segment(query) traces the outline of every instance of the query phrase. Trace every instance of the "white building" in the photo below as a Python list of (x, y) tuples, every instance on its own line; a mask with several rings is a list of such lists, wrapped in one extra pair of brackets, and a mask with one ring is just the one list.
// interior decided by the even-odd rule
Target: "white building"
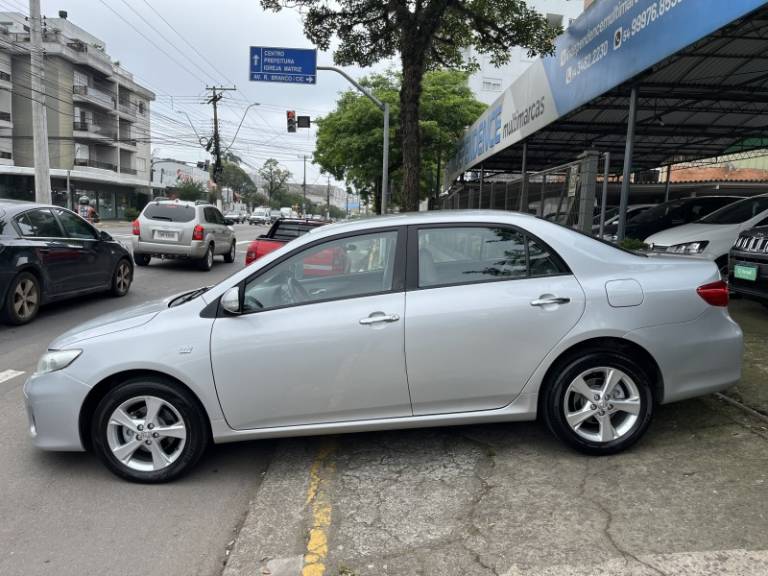
[(156, 158), (152, 160), (152, 173), (151, 177), (152, 187), (156, 189), (171, 188), (175, 187), (187, 181), (192, 181), (201, 184), (207, 191), (210, 187), (210, 176), (208, 172), (194, 164), (172, 159), (158, 159)]
[[(88, 196), (103, 219), (124, 218), (126, 208), (141, 208), (150, 197), (150, 103), (155, 97), (154, 93), (137, 83), (129, 72), (120, 67), (106, 52), (104, 42), (71, 23), (62, 10), (57, 18), (46, 18), (43, 32), (44, 68), (52, 195), (53, 203), (74, 207), (79, 196)], [(30, 52), (29, 31), (23, 14), (15, 12), (0, 12), (0, 198), (34, 200)]]
[[(509, 63), (498, 67), (490, 63), (490, 55), (481, 54), (470, 48), (465, 54), (466, 58), (476, 60), (481, 68), (470, 76), (469, 85), (478, 100), (490, 104), (529, 67), (536, 57), (532, 58), (528, 57), (526, 49), (515, 47), (510, 51), (511, 55)], [(546, 16), (553, 25), (561, 25), (564, 29), (583, 12), (585, 5), (585, 0), (527, 0), (527, 4)]]

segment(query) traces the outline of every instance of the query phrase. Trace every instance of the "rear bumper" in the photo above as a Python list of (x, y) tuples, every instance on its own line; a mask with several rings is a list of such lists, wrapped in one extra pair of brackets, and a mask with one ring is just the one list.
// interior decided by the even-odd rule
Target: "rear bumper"
[(664, 388), (662, 403), (667, 403), (721, 391), (735, 385), (741, 377), (743, 338), (741, 329), (731, 318), (725, 309), (712, 307), (697, 319), (689, 323), (661, 325), (639, 329), (626, 334), (625, 338), (643, 346), (655, 359), (662, 373)]
[(146, 242), (134, 237), (132, 241), (133, 254), (145, 254), (153, 256), (166, 256), (199, 259), (205, 255), (208, 244), (204, 241), (193, 241), (188, 245), (181, 245), (158, 242)]
[(79, 418), (81, 407), (90, 389), (87, 385), (67, 375), (65, 369), (47, 374), (33, 375), (25, 382), (23, 390), (29, 422), (29, 432), (35, 446), (41, 449), (59, 451), (84, 451), (79, 430)]

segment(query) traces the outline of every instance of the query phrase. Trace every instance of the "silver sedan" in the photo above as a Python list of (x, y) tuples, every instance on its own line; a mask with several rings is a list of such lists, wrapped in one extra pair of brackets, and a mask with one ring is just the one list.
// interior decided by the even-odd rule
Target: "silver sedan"
[(728, 291), (714, 263), (698, 259), (643, 255), (627, 252), (547, 221), (513, 213), (471, 211), (405, 215), (327, 226), (293, 241), (216, 285), (106, 316), (72, 330), (53, 341), (24, 388), (33, 442), (40, 448), (54, 450), (92, 450), (115, 474), (132, 481), (159, 482), (176, 478), (195, 464), (208, 444), (273, 437), (540, 419), (564, 442), (587, 454), (611, 454), (630, 447), (646, 432), (656, 406), (725, 389), (739, 381), (743, 334), (727, 312)]

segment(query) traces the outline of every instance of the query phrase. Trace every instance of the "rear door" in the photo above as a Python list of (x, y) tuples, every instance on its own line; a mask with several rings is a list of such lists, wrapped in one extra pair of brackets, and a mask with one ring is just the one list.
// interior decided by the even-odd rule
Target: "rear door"
[(20, 233), (24, 238), (34, 242), (39, 261), (47, 278), (46, 292), (52, 296), (62, 294), (76, 290), (84, 270), (81, 253), (75, 248), (68, 246), (62, 228), (50, 209), (46, 208), (39, 208), (26, 211), (15, 218), (16, 225)]
[(499, 408), (511, 402), (520, 392), (541, 361), (578, 321), (584, 311), (585, 299), (582, 289), (561, 258), (540, 240), (518, 229), (496, 225), (457, 224), (449, 226), (422, 226), (409, 228), (405, 336), (407, 372), (415, 415), (450, 413)]
[(206, 206), (203, 210), (206, 231), (210, 231), (213, 237), (216, 253), (221, 253), (227, 250), (222, 246), (228, 246), (227, 240), (224, 234), (224, 228), (225, 228), (223, 215), (213, 206)]
[(192, 239), (193, 221), (196, 215), (195, 207), (187, 204), (168, 202), (150, 202), (143, 211), (140, 222), (140, 241), (162, 244), (172, 244), (190, 246)]
[(112, 272), (111, 265), (112, 260), (109, 246), (101, 240), (96, 229), (80, 217), (67, 210), (59, 208), (53, 211), (58, 219), (66, 237), (66, 243), (69, 248), (80, 252), (79, 265), (81, 269), (76, 280), (76, 289), (89, 289), (103, 287), (111, 281)]

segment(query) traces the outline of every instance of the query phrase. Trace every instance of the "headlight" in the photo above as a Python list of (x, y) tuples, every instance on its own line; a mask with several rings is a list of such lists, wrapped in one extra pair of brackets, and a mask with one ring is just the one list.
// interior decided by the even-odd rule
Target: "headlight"
[(699, 254), (703, 252), (709, 243), (708, 241), (694, 241), (696, 242), (691, 242), (674, 245), (669, 247), (668, 253), (680, 254), (684, 254), (688, 255), (693, 254)]
[(42, 356), (39, 361), (36, 370), (36, 374), (43, 374), (63, 369), (70, 365), (82, 352), (82, 350), (74, 350), (55, 350), (49, 351)]

